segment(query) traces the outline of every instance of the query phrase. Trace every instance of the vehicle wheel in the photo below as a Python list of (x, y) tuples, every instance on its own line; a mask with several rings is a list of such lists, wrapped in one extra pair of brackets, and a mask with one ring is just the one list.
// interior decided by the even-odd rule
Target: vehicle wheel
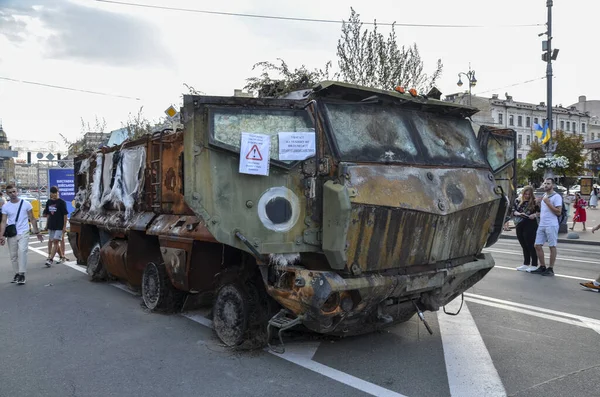
[(170, 312), (180, 310), (182, 306), (185, 295), (183, 291), (176, 289), (172, 284), (167, 273), (166, 268), (164, 264), (157, 264), (150, 262), (145, 267), (142, 278), (142, 296), (144, 303), (148, 309), (155, 311), (161, 311)]
[(102, 264), (100, 256), (100, 250), (101, 248), (99, 243), (96, 243), (93, 247), (87, 259), (87, 272), (91, 277), (91, 281), (102, 281), (106, 280), (108, 275), (105, 266)]
[(218, 291), (213, 308), (213, 325), (218, 337), (225, 345), (242, 349), (252, 349), (265, 346), (267, 341), (267, 330), (269, 307), (267, 297), (263, 295), (260, 286), (255, 283), (261, 280), (248, 280), (243, 284), (239, 281), (232, 281), (222, 284)]

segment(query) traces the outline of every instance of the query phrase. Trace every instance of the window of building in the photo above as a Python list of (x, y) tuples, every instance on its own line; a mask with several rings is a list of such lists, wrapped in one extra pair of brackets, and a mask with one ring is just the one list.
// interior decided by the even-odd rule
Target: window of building
[(560, 122), (560, 129), (564, 131), (565, 127), (565, 123), (562, 119)]
[(572, 130), (575, 134), (577, 131), (577, 124), (578, 123), (574, 122), (572, 124)]
[(498, 122), (499, 124), (503, 124), (503, 113), (498, 113)]
[(522, 154), (518, 154), (517, 157), (518, 155), (518, 159), (522, 159)]
[(519, 127), (522, 127), (522, 123), (523, 119), (522, 116), (518, 116), (517, 121)]
[(509, 124), (510, 126), (514, 126), (514, 115), (509, 115)]
[(518, 136), (518, 145), (521, 146), (522, 144), (522, 136), (520, 133)]
[(586, 128), (584, 127), (586, 127), (585, 123), (582, 123), (581, 126), (581, 132), (584, 133), (586, 132)]
[(536, 116), (536, 118), (534, 118), (534, 122), (535, 124), (539, 124), (539, 120)]
[(534, 139), (537, 144), (539, 140), (538, 141), (538, 136), (536, 135), (535, 134)]
[(591, 140), (594, 140), (595, 138), (595, 133), (591, 133)]
[(531, 127), (531, 119), (530, 117), (526, 117), (526, 127)]
[(531, 138), (528, 134), (526, 137), (526, 144), (529, 145), (531, 144)]

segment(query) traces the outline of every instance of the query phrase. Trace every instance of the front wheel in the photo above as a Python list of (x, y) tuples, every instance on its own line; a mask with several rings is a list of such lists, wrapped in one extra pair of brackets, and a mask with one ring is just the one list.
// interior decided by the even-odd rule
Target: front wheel
[(175, 288), (172, 284), (169, 278), (164, 264), (156, 264), (151, 262), (146, 265), (143, 273), (142, 282), (142, 296), (144, 303), (148, 309), (155, 311), (163, 311), (168, 312), (177, 311), (181, 309), (185, 296), (184, 292)]
[(239, 280), (233, 280), (221, 285), (218, 291), (213, 308), (213, 322), (215, 331), (220, 340), (227, 346), (242, 349), (252, 349), (265, 346), (267, 341), (267, 328), (269, 308), (267, 297), (262, 294), (261, 286), (254, 284), (259, 280), (247, 280), (243, 282)]
[(90, 253), (87, 259), (87, 272), (90, 276), (92, 281), (103, 281), (107, 279), (108, 275), (106, 269), (101, 260), (100, 253), (101, 247), (99, 243), (96, 243), (92, 248)]

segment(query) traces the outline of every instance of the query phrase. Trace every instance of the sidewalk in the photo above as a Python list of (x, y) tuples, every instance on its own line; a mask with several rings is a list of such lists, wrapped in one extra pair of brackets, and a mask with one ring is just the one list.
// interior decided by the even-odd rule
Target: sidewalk
[[(568, 233), (563, 233), (559, 234), (558, 242), (562, 243), (596, 245), (600, 246), (600, 229), (594, 233), (590, 232), (592, 228), (600, 224), (600, 209), (592, 210), (588, 208), (586, 210), (587, 216), (586, 227), (587, 231), (582, 231), (583, 225), (579, 222), (576, 224), (575, 231), (568, 230)], [(515, 227), (511, 220), (510, 225), (511, 231), (503, 231), (500, 238), (507, 239), (517, 239)], [(568, 228), (572, 227), (572, 211), (569, 211), (568, 222)], [(579, 238), (569, 238), (569, 236), (573, 237), (577, 236)]]

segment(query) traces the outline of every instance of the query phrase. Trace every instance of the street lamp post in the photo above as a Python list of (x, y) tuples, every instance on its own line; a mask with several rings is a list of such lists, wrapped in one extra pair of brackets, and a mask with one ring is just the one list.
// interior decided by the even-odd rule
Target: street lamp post
[(475, 71), (470, 69), (467, 73), (463, 72), (459, 72), (458, 75), (459, 79), (457, 83), (458, 88), (459, 86), (460, 88), (463, 84), (461, 77), (461, 76), (465, 76), (466, 77), (468, 82), (469, 82), (469, 105), (470, 107), (472, 103), (471, 98), (472, 96), (471, 89), (476, 86), (477, 80), (475, 76)]

